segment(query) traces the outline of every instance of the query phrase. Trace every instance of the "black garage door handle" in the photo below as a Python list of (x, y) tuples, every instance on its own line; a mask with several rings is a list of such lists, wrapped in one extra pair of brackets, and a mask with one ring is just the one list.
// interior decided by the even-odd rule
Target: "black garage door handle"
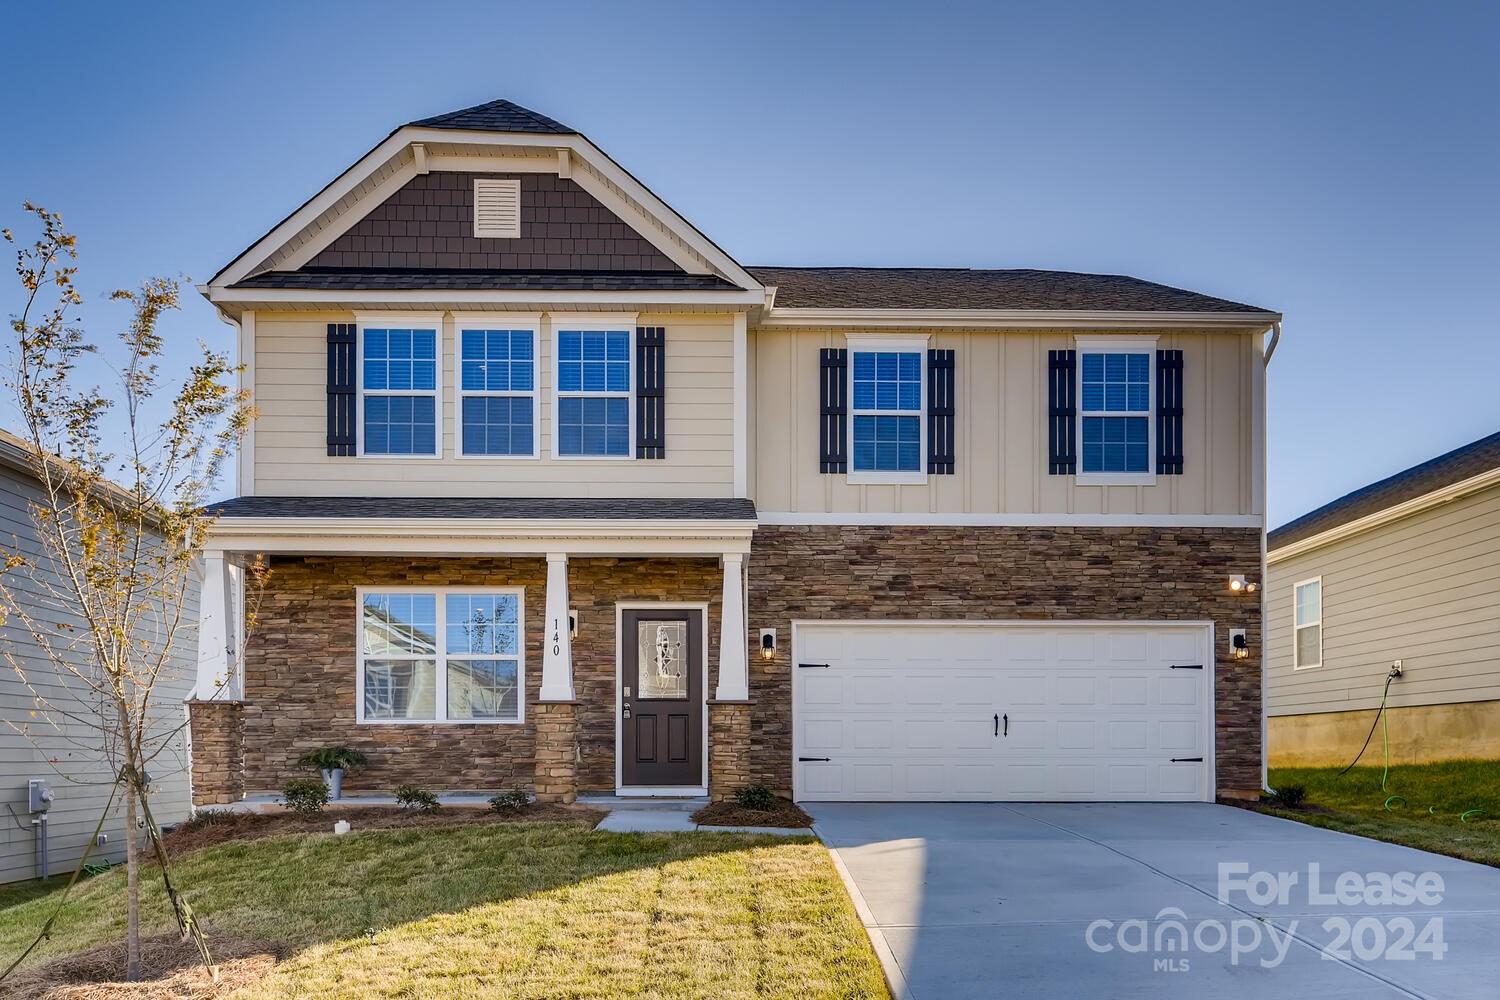
[(825, 757), (804, 757), (798, 756), (798, 762), (831, 762), (831, 758)]

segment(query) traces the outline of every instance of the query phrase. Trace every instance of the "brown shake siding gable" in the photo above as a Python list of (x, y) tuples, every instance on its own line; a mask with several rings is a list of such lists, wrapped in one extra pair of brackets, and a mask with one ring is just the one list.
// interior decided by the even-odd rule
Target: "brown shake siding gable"
[[(550, 270), (681, 273), (679, 266), (572, 180), (546, 174), (434, 172), (415, 177), (312, 259), (307, 268)], [(473, 235), (473, 190), (475, 178), (507, 178), (521, 180), (521, 237), (517, 239), (478, 238)]]

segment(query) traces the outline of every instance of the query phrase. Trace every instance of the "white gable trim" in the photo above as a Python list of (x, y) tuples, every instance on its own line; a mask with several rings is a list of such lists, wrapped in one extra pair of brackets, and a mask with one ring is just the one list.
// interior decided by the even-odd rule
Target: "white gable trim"
[[(426, 145), (426, 167), (434, 170), (451, 158), (435, 153), (430, 146), (455, 143), (568, 150), (571, 178), (691, 274), (712, 269), (743, 288), (759, 290), (762, 286), (731, 257), (583, 136), (480, 132), (407, 126), (397, 130), (241, 255), (212, 280), (211, 287), (220, 288), (241, 281), (318, 218), (358, 188), (369, 177), (412, 144)], [(300, 266), (357, 222), (361, 215), (348, 211), (284, 262), (289, 269)], [(403, 185), (418, 173), (415, 158), (366, 197), (389, 191), (395, 178), (404, 174)], [(538, 164), (546, 163), (546, 172), (558, 172), (559, 159), (536, 157)], [(493, 163), (489, 158), (465, 156), (452, 158)], [(530, 157), (504, 157), (505, 161), (530, 161)], [(653, 238), (652, 229), (659, 229), (666, 238)], [(511, 165), (488, 169), (512, 170)]]

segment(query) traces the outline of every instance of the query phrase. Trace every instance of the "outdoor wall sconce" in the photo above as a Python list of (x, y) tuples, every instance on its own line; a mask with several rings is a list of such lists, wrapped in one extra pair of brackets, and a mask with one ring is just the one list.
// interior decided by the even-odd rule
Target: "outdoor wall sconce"
[(1246, 629), (1232, 629), (1229, 634), (1232, 653), (1235, 659), (1241, 660), (1249, 658), (1249, 652)]
[(1247, 579), (1243, 574), (1235, 574), (1230, 577), (1228, 585), (1231, 592), (1238, 593), (1255, 593), (1259, 587), (1258, 583)]
[(770, 661), (775, 658), (776, 644), (776, 629), (761, 629), (760, 634), (760, 655), (763, 660)]
[(570, 609), (568, 613), (569, 625), (569, 634), (570, 640), (576, 640), (578, 636), (578, 611)]

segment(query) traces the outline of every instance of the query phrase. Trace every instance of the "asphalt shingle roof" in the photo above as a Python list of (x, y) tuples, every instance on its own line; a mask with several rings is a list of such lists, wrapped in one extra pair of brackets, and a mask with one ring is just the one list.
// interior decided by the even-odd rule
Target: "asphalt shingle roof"
[(1267, 539), (1268, 550), (1273, 550), (1321, 533), (1480, 474), (1500, 467), (1500, 432), (1466, 445), (1338, 498), (1270, 532)]
[(710, 498), (585, 498), (439, 497), (298, 497), (252, 496), (231, 499), (210, 505), (209, 510), (223, 518), (444, 518), (605, 520), (610, 519), (755, 520), (755, 505), (747, 499)]
[(777, 286), (776, 306), (786, 308), (1002, 309), (1218, 312), (1270, 312), (1256, 307), (1126, 276), (1025, 269), (997, 270), (951, 268), (790, 267), (759, 266), (746, 269), (764, 284)]
[(737, 286), (715, 275), (662, 272), (509, 271), (465, 270), (305, 269), (294, 272), (268, 272), (248, 277), (231, 287), (240, 288), (346, 290), (462, 290), (619, 291), (734, 290)]
[(578, 134), (576, 130), (546, 116), (515, 104), (507, 100), (495, 100), (483, 104), (410, 122), (411, 126), (468, 130), (550, 134)]

